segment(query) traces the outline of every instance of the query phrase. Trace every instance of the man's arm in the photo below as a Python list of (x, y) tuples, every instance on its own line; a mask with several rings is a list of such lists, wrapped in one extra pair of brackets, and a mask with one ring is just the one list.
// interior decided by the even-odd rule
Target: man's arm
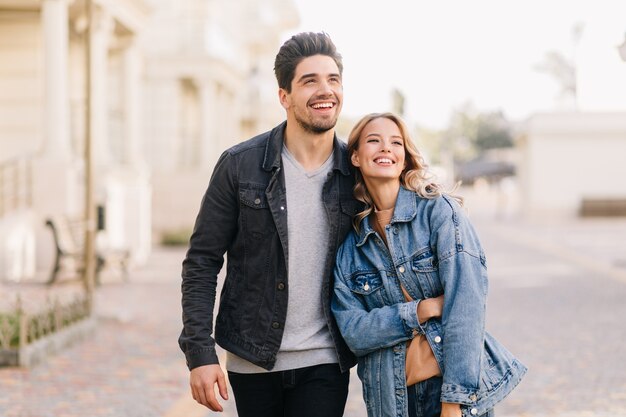
[(236, 170), (235, 163), (230, 154), (226, 151), (217, 162), (207, 190), (202, 201), (190, 241), (189, 249), (183, 264), (181, 289), (182, 293), (183, 329), (179, 338), (179, 344), (186, 357), (188, 367), (192, 372), (190, 378), (193, 396), (197, 401), (215, 411), (220, 410), (221, 406), (215, 398), (214, 386), (217, 382), (222, 398), (227, 398), (226, 386), (215, 349), (215, 342), (212, 336), (213, 330), (213, 312), (216, 298), (217, 276), (223, 265), (223, 256), (233, 239), (236, 231), (238, 214), (238, 199), (235, 174)]

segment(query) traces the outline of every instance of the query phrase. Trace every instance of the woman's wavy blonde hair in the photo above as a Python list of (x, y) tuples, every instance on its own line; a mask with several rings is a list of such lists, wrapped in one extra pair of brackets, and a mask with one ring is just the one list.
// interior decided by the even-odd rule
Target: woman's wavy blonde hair
[[(433, 199), (445, 194), (453, 198), (462, 206), (463, 200), (461, 196), (451, 194), (457, 187), (449, 192), (440, 184), (433, 181), (427, 165), (422, 156), (410, 137), (406, 125), (401, 118), (390, 112), (385, 113), (372, 113), (365, 116), (355, 125), (349, 135), (347, 148), (349, 157), (358, 149), (359, 140), (366, 125), (373, 120), (380, 118), (387, 118), (397, 125), (403, 138), (405, 153), (405, 167), (400, 175), (400, 182), (402, 186), (417, 193), (422, 198)], [(359, 231), (360, 222), (373, 211), (374, 207), (373, 201), (368, 191), (361, 173), (358, 167), (355, 171), (355, 185), (353, 191), (354, 197), (365, 204), (365, 209), (356, 215), (354, 219), (354, 228)]]

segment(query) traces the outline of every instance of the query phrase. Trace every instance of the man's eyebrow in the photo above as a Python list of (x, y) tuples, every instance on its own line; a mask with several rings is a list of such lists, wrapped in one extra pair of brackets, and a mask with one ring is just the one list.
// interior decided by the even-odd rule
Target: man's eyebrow
[(307, 73), (309, 74), (304, 74), (300, 77), (298, 81), (301, 81), (308, 78), (313, 78), (317, 77), (317, 74), (315, 73)]
[[(306, 73), (308, 74), (304, 74), (298, 79), (298, 83), (299, 82), (305, 79), (314, 78), (318, 77), (320, 75), (317, 73)], [(330, 78), (339, 78), (341, 77), (339, 73), (332, 73), (327, 75)]]

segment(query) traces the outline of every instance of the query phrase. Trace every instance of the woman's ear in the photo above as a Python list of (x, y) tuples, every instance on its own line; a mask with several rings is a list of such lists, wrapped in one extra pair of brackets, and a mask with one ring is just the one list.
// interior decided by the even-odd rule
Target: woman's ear
[(356, 152), (352, 152), (351, 157), (351, 159), (352, 165), (356, 167), (360, 167), (360, 165), (358, 159), (358, 155), (357, 157)]

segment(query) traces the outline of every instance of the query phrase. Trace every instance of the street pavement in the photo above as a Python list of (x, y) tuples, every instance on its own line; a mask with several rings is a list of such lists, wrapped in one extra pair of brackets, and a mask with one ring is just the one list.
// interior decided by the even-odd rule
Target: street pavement
[[(521, 220), (516, 216), (484, 210), (473, 211), (469, 200), (470, 214), (487, 254), (490, 282), (486, 328), (531, 369), (518, 388), (495, 409), (498, 416), (534, 417), (553, 416), (557, 417), (626, 416), (626, 302), (626, 219), (560, 219)], [(0, 417), (205, 417), (211, 414), (189, 397), (188, 374), (177, 340), (181, 325), (180, 294), (180, 266), (185, 249), (156, 248), (147, 265), (132, 271), (130, 282), (124, 283), (112, 272), (96, 292), (97, 327), (91, 337), (31, 368), (0, 368)], [(47, 298), (58, 296), (68, 298), (82, 290), (79, 284), (68, 281), (49, 288), (38, 283), (0, 284), (0, 306), (7, 306), (19, 292), (25, 304), (33, 308)], [(345, 417), (365, 416), (358, 378), (353, 370)], [(236, 417), (233, 399), (225, 402), (224, 417)]]

